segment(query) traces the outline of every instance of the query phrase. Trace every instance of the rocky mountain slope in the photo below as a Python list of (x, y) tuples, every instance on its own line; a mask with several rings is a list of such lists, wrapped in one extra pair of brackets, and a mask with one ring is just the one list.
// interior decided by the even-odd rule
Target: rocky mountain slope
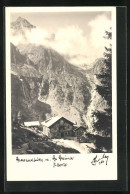
[[(12, 86), (12, 106), (16, 108), (12, 109), (14, 110), (22, 107), (22, 113), (25, 114), (26, 119), (31, 119), (30, 116), (36, 119), (38, 118), (34, 116), (38, 113), (41, 120), (45, 120), (46, 114), (56, 114), (64, 116), (80, 124), (85, 124), (83, 117), (87, 110), (88, 104), (89, 106), (91, 96), (89, 90), (90, 86), (85, 75), (81, 71), (71, 64), (68, 63), (63, 57), (53, 50), (46, 48), (42, 46), (38, 46), (30, 44), (26, 45), (22, 45), (17, 48), (11, 43), (11, 56)], [(19, 102), (15, 100), (19, 98)]]
[(101, 86), (101, 79), (100, 81), (97, 77), (97, 75), (101, 75), (105, 73), (106, 71), (106, 67), (103, 58), (98, 58), (94, 63), (92, 68), (86, 71), (88, 79), (89, 82), (91, 86), (91, 91), (90, 89), (91, 95), (91, 101), (87, 111), (86, 117), (86, 121), (88, 124), (88, 131), (91, 133), (100, 135), (93, 126), (93, 123), (97, 121), (97, 118), (92, 116), (93, 112), (97, 112), (98, 111), (104, 113), (106, 112), (106, 109), (110, 108), (106, 100), (100, 95), (96, 89), (97, 84), (98, 85)]
[(20, 111), (24, 117), (24, 120), (36, 120), (42, 118), (42, 119), (46, 119), (45, 113), (51, 113), (51, 109), (50, 105), (48, 105), (39, 101), (38, 102), (38, 97), (39, 87), (42, 80), (41, 75), (36, 69), (33, 63), (26, 56), (22, 55), (16, 47), (12, 44), (11, 45), (11, 98), (12, 112), (12, 116), (16, 116), (18, 111)]

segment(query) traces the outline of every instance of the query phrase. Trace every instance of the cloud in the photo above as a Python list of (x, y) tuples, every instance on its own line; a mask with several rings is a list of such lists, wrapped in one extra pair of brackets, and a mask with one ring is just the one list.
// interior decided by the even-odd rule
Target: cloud
[(48, 32), (44, 31), (44, 30), (39, 28), (35, 28), (30, 30), (25, 28), (24, 28), (20, 31), (11, 30), (11, 42), (15, 44), (15, 45), (22, 44), (20, 43), (25, 44), (31, 43), (34, 44), (43, 44), (41, 45), (47, 44), (48, 41), (47, 38), (49, 36)]
[[(90, 51), (93, 51), (94, 55), (95, 53), (95, 57), (96, 59), (99, 55), (100, 56), (102, 57), (104, 52), (104, 48), (105, 46), (109, 46), (110, 42), (110, 40), (108, 40), (104, 38), (103, 38), (105, 34), (106, 29), (107, 30), (110, 31), (110, 27), (112, 26), (111, 20), (109, 20), (105, 14), (97, 16), (97, 17), (93, 20), (88, 23), (88, 27), (89, 26), (91, 30), (89, 39)], [(90, 55), (91, 57), (91, 52)]]
[(61, 53), (65, 55), (69, 55), (69, 61), (75, 64), (79, 65), (84, 63), (89, 64), (93, 63), (97, 58), (103, 57), (104, 49), (105, 46), (109, 46), (110, 42), (106, 39), (103, 38), (106, 30), (110, 30), (111, 24), (112, 26), (111, 21), (105, 14), (101, 14), (96, 17), (88, 23), (88, 28), (90, 29), (90, 33), (88, 34), (83, 33), (83, 31), (77, 26), (68, 26), (70, 27), (64, 29), (60, 29), (56, 35), (56, 44), (53, 45), (55, 49), (56, 50)]
[(82, 52), (82, 55), (86, 54), (87, 50), (87, 37), (83, 36), (83, 31), (77, 26), (70, 26), (67, 28), (59, 29), (58, 33), (56, 35), (55, 43), (57, 43), (53, 45), (55, 49), (59, 51), (63, 54), (68, 54), (73, 56), (74, 55), (81, 54)]
[(32, 29), (31, 31), (26, 31), (26, 33), (27, 39), (29, 43), (40, 44), (46, 44), (47, 40), (46, 40), (49, 35), (48, 32), (44, 31), (45, 30), (38, 28), (34, 28), (36, 29)]
[(30, 43), (46, 46), (46, 47), (50, 47), (54, 49), (61, 54), (66, 56), (70, 62), (75, 64), (77, 65), (84, 64), (82, 63), (90, 64), (100, 57), (103, 57), (104, 47), (108, 45), (107, 40), (102, 37), (105, 35), (105, 30), (109, 30), (111, 26), (111, 20), (107, 18), (106, 14), (101, 14), (96, 17), (87, 24), (86, 25), (87, 28), (89, 28), (89, 33), (87, 34), (78, 26), (73, 25), (69, 26), (66, 28), (60, 28), (55, 35), (56, 36), (53, 36), (43, 29), (37, 28), (30, 30), (25, 30), (24, 28), (24, 35), (22, 34), (18, 34), (17, 36), (12, 33), (11, 36), (11, 41), (16, 45), (17, 45), (21, 43), (25, 44)]

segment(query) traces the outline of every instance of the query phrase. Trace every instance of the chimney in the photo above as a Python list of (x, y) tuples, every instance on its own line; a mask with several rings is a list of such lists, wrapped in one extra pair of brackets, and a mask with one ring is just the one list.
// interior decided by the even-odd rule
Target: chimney
[(78, 122), (74, 121), (74, 125), (77, 125), (77, 123)]

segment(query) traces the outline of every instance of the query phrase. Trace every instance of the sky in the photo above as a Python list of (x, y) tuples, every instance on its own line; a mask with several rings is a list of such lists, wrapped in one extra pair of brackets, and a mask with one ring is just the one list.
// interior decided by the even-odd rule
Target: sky
[[(31, 34), (27, 33), (28, 39), (30, 43), (42, 44), (50, 47), (54, 49), (61, 54), (69, 57), (70, 62), (79, 65), (84, 63), (89, 64), (93, 62), (98, 58), (103, 56), (104, 48), (108, 44), (106, 39), (102, 38), (105, 34), (105, 30), (109, 30), (112, 25), (111, 16), (111, 12), (107, 11), (93, 11), (89, 12), (51, 12), (47, 13), (43, 12), (37, 13), (39, 12), (31, 13), (11, 13), (11, 22), (16, 20), (19, 16), (24, 18), (28, 20), (32, 24), (36, 26), (37, 28), (33, 30)], [(55, 34), (55, 40), (47, 42), (46, 37), (50, 34)], [(15, 44), (18, 44), (18, 41), (14, 41)], [(19, 41), (23, 41), (19, 37)], [(12, 40), (15, 40), (14, 37), (12, 37)]]

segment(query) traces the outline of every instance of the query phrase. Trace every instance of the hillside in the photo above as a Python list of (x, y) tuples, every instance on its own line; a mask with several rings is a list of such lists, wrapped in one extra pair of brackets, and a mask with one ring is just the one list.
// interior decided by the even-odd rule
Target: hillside
[[(83, 117), (87, 111), (87, 108), (90, 102), (91, 95), (89, 90), (90, 86), (86, 76), (76, 67), (69, 63), (59, 54), (55, 51), (42, 46), (38, 46), (30, 44), (22, 45), (18, 48), (11, 44), (11, 60), (12, 82), (12, 106), (18, 107), (23, 107), (19, 109), (24, 115), (26, 113), (25, 118), (30, 118), (31, 113), (33, 118), (37, 119), (35, 116), (35, 110), (38, 114), (40, 108), (40, 114), (39, 116), (41, 120), (45, 120), (46, 114), (56, 114), (61, 115), (67, 117), (73, 121), (77, 121), (78, 124), (85, 124)], [(16, 97), (20, 100), (17, 106)], [(43, 114), (41, 113), (43, 109)], [(37, 105), (40, 104), (40, 106)]]
[[(98, 58), (93, 65), (93, 68), (89, 69), (89, 73), (86, 71), (89, 83), (90, 83), (91, 87), (91, 102), (86, 115), (86, 121), (88, 121), (88, 131), (96, 135), (98, 134), (99, 135), (104, 136), (103, 133), (96, 129), (93, 124), (98, 121), (97, 117), (93, 116), (94, 111), (95, 112), (99, 112), (104, 115), (106, 115), (106, 110), (110, 108), (110, 107), (104, 97), (100, 95), (96, 89), (97, 86), (102, 86), (101, 80), (103, 79), (98, 79), (98, 75), (102, 75), (101, 76), (106, 73), (107, 70), (105, 65), (104, 60), (103, 58)], [(102, 121), (105, 122), (107, 121)]]
[(79, 153), (79, 151), (75, 149), (71, 148), (68, 148), (61, 145), (58, 145), (46, 136), (40, 135), (39, 133), (35, 133), (25, 128), (18, 128), (17, 130), (12, 132), (12, 154), (52, 154), (69, 153)]

